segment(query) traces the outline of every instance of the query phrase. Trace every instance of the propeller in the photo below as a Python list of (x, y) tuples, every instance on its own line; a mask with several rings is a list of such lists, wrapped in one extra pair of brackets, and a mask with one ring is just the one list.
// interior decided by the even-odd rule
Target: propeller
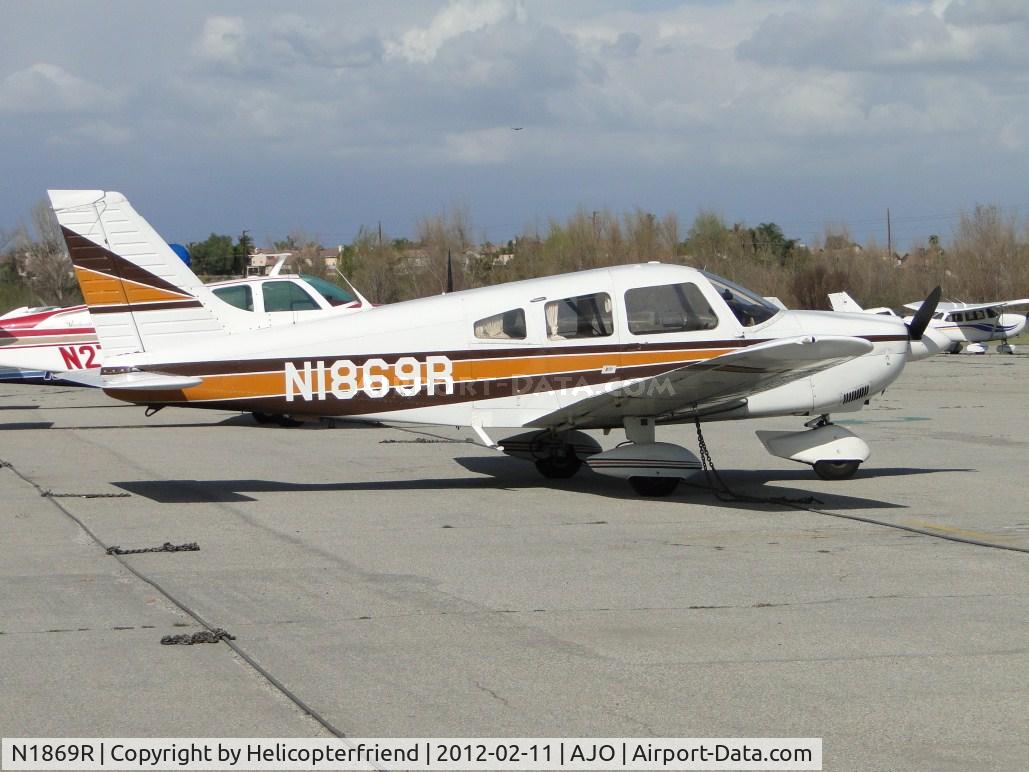
[(444, 294), (454, 292), (454, 284), (451, 251), (452, 250), (448, 249), (447, 262), (446, 287)]
[(907, 324), (910, 340), (915, 341), (921, 340), (932, 317), (935, 312), (941, 296), (941, 287), (937, 286), (921, 304), (913, 316), (910, 323)]

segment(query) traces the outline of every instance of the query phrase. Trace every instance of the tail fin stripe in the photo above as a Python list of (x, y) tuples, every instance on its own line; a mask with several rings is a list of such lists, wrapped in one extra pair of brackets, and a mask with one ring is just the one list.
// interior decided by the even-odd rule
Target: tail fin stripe
[(98, 273), (105, 274), (114, 278), (128, 281), (173, 293), (180, 297), (188, 295), (182, 289), (85, 238), (63, 226), (63, 231), (73, 265)]

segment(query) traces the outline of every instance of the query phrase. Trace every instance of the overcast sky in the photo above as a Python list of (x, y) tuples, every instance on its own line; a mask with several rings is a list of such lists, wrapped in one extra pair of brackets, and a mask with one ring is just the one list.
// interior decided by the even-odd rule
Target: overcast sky
[(463, 206), (478, 236), (501, 240), (578, 210), (676, 212), (686, 228), (700, 209), (713, 209), (730, 221), (776, 221), (791, 236), (811, 240), (828, 223), (846, 223), (855, 237), (885, 239), (885, 208), (890, 207), (898, 241), (951, 232), (959, 212), (989, 202), (1024, 217), (1029, 211), (1029, 7), (1027, 0), (947, 0), (887, 3), (790, 0), (701, 2), (587, 0), (407, 2), (299, 2), (287, 13), (279, 2), (63, 2), (0, 0), (0, 229), (14, 226), (51, 187), (120, 189), (168, 240), (188, 241), (248, 229), (260, 243), (298, 228), (330, 245), (350, 241), (361, 224), (412, 237), (419, 219)]

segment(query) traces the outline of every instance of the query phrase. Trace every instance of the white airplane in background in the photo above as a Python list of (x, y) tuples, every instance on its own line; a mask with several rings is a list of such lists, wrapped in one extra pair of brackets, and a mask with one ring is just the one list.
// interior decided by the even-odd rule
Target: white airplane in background
[[(0, 317), (0, 381), (37, 383), (57, 381), (82, 385), (99, 385), (81, 371), (98, 371), (103, 363), (103, 354), (87, 305), (67, 307), (17, 308)], [(220, 281), (208, 285), (215, 297), (250, 314), (248, 327), (253, 329), (295, 323), (317, 313), (344, 315), (371, 308), (372, 304), (350, 285), (352, 292), (347, 292), (337, 285), (313, 275), (282, 273), (288, 255), (283, 255), (267, 275)]]
[[(467, 426), (489, 447), (533, 461), (545, 477), (571, 477), (584, 462), (599, 473), (624, 478), (642, 495), (667, 495), (702, 465), (686, 447), (655, 440), (657, 424), (793, 415), (808, 417), (807, 430), (757, 432), (771, 454), (809, 464), (825, 479), (849, 478), (870, 455), (865, 442), (829, 419), (831, 412), (859, 410), (899, 376), (908, 360), (937, 353), (937, 346), (922, 337), (939, 295), (938, 288), (909, 325), (894, 317), (784, 310), (713, 274), (680, 265), (638, 264), (521, 281), (375, 307), (345, 319), (321, 318), (256, 331), (242, 326), (246, 313), (218, 301), (119, 193), (89, 190), (48, 192), (106, 357), (101, 373), (107, 395), (152, 408), (184, 406), (308, 416), (344, 416), (359, 421)], [(581, 429), (623, 429), (628, 442), (606, 451)], [(490, 433), (505, 427), (521, 432), (495, 443)]]
[[(999, 353), (1014, 354), (1014, 348), (1007, 340), (1020, 334), (1026, 327), (1026, 318), (1023, 314), (1004, 313), (1004, 308), (1029, 305), (1029, 299), (1014, 300), (975, 304), (944, 302), (938, 304), (930, 322), (930, 329), (946, 338), (943, 350), (948, 353), (958, 353), (964, 344), (964, 352), (972, 354), (986, 353), (988, 341), (1003, 341), (996, 347)], [(829, 293), (830, 304), (834, 311), (845, 311), (898, 316), (891, 308), (878, 308), (864, 309), (845, 292)], [(916, 313), (921, 308), (921, 301), (904, 305)], [(904, 321), (910, 321), (911, 316), (906, 316)]]

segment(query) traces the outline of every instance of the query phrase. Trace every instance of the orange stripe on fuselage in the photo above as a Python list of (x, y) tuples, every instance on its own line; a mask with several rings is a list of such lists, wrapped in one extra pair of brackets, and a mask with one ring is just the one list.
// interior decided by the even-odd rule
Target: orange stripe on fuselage
[[(597, 371), (608, 365), (624, 368), (663, 364), (675, 365), (706, 360), (730, 352), (733, 348), (645, 352), (609, 352), (582, 354), (573, 353), (536, 356), (499, 357), (495, 359), (457, 360), (452, 363), (452, 376), (455, 383), (563, 374), (567, 373)], [(200, 401), (233, 400), (274, 396), (281, 396), (285, 391), (285, 370), (277, 370), (270, 372), (211, 374), (203, 376), (203, 383), (180, 392), (162, 393), (168, 401)], [(386, 377), (391, 386), (406, 385), (410, 382), (399, 378), (391, 367), (376, 370)], [(135, 391), (130, 401), (145, 401), (142, 396), (151, 392)], [(421, 382), (425, 382), (427, 376), (425, 363), (421, 363)], [(363, 388), (364, 384), (359, 371), (357, 375), (357, 389)], [(327, 372), (335, 360), (324, 359)], [(312, 377), (317, 377), (313, 370)]]
[(103, 306), (192, 299), (191, 295), (164, 290), (111, 276), (107, 274), (76, 266), (74, 268), (87, 306)]

